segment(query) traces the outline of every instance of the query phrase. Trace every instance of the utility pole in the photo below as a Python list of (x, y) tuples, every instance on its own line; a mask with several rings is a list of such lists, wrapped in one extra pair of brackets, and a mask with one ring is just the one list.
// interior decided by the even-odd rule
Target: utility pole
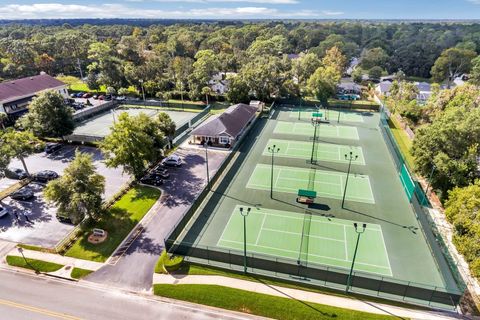
[(345, 154), (345, 159), (349, 161), (349, 163), (347, 173), (346, 181), (343, 194), (342, 203), (342, 208), (344, 208), (344, 204), (346, 195), (347, 188), (349, 177), (351, 166), (352, 160), (356, 160), (358, 157), (358, 155), (353, 156), (353, 152), (348, 153), (350, 154)]
[(208, 142), (205, 142), (204, 146), (205, 150), (206, 171), (207, 185), (207, 190), (210, 190), (211, 187), (210, 186), (209, 169), (208, 158)]
[(271, 179), (270, 188), (270, 198), (273, 199), (273, 187), (274, 165), (274, 155), (280, 151), (280, 149), (276, 147), (276, 145), (271, 146), (273, 147), (268, 147), (268, 152), (271, 153)]
[(246, 245), (247, 241), (246, 232), (246, 218), (249, 214), (251, 210), (251, 209), (249, 206), (245, 211), (243, 207), (240, 207), (240, 213), (243, 217), (244, 227), (244, 274), (248, 273), (247, 272), (247, 252)]
[(80, 73), (81, 79), (83, 82), (83, 73), (80, 60), (81, 59), (77, 58), (77, 62)]
[(358, 228), (358, 224), (356, 223), (354, 223), (355, 232), (357, 233), (357, 239), (354, 254), (348, 278), (347, 279), (346, 290), (346, 294), (348, 294), (351, 283), (353, 271), (354, 266), (357, 253), (358, 249), (359, 242), (361, 234), (365, 232), (367, 226), (364, 222), (361, 229)]
[(319, 119), (312, 118), (311, 122), (314, 127), (314, 132), (312, 148), (311, 157), (311, 164), (314, 164), (315, 144), (316, 144), (317, 136), (317, 127), (319, 127), (321, 122), (316, 120), (318, 120)]

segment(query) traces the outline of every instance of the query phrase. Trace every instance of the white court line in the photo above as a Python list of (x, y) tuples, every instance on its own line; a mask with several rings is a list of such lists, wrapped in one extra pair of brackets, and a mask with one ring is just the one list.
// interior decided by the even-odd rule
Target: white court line
[(344, 236), (345, 252), (345, 256), (347, 257), (344, 259), (348, 261), (348, 255), (347, 240), (346, 231), (346, 227), (344, 224), (343, 229)]
[[(274, 250), (279, 251), (289, 252), (293, 253), (298, 254), (298, 251), (296, 251), (285, 249), (280, 249), (272, 247), (260, 245), (256, 245), (256, 247)], [(329, 259), (344, 262), (350, 262), (352, 261), (337, 258), (319, 255), (308, 253), (308, 256), (310, 256)], [(358, 262), (357, 259), (355, 263), (357, 266), (358, 264), (363, 265), (374, 267), (382, 269), (389, 269), (386, 267), (362, 262)], [(238, 241), (224, 240), (222, 241), (243, 245), (243, 242)], [(325, 263), (321, 263), (321, 264), (325, 264), (337, 267), (341, 267), (337, 265)], [(384, 275), (384, 274), (376, 272), (367, 271), (367, 272)], [(271, 255), (273, 254), (264, 253), (263, 254)]]
[[(301, 236), (303, 234), (301, 233), (293, 232), (275, 229), (265, 228), (262, 229), (266, 231), (281, 233), (290, 234)], [(342, 242), (343, 243), (345, 241), (332, 238), (327, 237), (317, 236), (309, 234), (308, 237), (313, 238), (338, 242)]]
[(263, 220), (259, 231), (255, 242), (255, 245), (257, 245), (260, 238), (260, 236), (262, 232), (263, 228), (266, 218), (267, 215), (262, 212), (263, 216)]
[(233, 217), (236, 210), (238, 206), (239, 205), (235, 206), (235, 208), (232, 212), (230, 217), (229, 218), (227, 223), (218, 241), (217, 242), (217, 246), (218, 246), (220, 242), (223, 238), (224, 234), (226, 230), (229, 226), (232, 218)]
[(388, 253), (385, 242), (382, 229), (380, 226), (380, 231), (382, 239), (383, 245), (385, 252), (387, 261), (390, 271), (390, 276), (393, 276), (393, 271), (392, 273), (391, 265), (389, 261)]

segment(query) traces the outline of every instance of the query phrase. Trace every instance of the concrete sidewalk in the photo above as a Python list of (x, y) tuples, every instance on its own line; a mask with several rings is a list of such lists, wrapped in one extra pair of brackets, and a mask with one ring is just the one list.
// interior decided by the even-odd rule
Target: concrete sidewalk
[[(73, 267), (85, 269), (95, 271), (102, 267), (103, 263), (96, 262), (79, 259), (63, 256), (56, 254), (42, 252), (38, 251), (23, 249), (23, 253), (26, 258), (35, 259), (63, 265), (68, 265)], [(22, 255), (18, 250), (18, 248), (13, 248), (7, 255), (13, 256), (17, 256), (21, 257)]]
[(416, 310), (393, 306), (351, 298), (348, 298), (293, 289), (238, 279), (220, 276), (206, 275), (174, 275), (154, 274), (153, 279), (153, 284), (196, 284), (217, 285), (254, 292), (292, 299), (349, 309), (371, 313), (416, 319), (434, 320), (435, 319), (447, 319), (462, 318), (452, 313), (444, 313), (432, 311)]

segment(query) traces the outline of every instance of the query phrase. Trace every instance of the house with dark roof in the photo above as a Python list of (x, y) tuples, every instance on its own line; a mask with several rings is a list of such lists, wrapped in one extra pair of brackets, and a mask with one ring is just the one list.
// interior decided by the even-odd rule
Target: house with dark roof
[(210, 146), (229, 148), (235, 144), (248, 126), (254, 119), (258, 110), (258, 107), (254, 105), (249, 105), (240, 103), (229, 107), (221, 114), (213, 116), (191, 132), (192, 139), (190, 143), (202, 145), (206, 143)]
[(43, 91), (52, 90), (56, 91), (61, 94), (64, 98), (68, 98), (68, 94), (67, 85), (61, 81), (44, 73), (39, 75), (13, 80), (0, 83), (0, 112), (6, 113), (8, 117), (12, 122), (28, 111), (28, 106), (33, 98)]

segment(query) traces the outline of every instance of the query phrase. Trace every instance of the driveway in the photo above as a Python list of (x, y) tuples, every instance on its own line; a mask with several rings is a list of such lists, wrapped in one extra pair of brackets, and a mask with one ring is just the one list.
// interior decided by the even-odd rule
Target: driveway
[[(179, 148), (176, 153), (184, 159), (185, 163), (181, 168), (170, 169), (171, 176), (164, 186), (160, 205), (154, 207), (156, 209), (149, 223), (145, 226), (145, 230), (138, 236), (125, 253), (114, 265), (106, 265), (88, 277), (90, 281), (123, 287), (134, 290), (149, 291), (152, 285), (152, 278), (156, 261), (164, 248), (164, 239), (189, 208), (197, 195), (201, 193), (206, 183), (205, 153), (203, 150), (185, 149)], [(209, 161), (210, 177), (215, 174), (228, 153), (224, 151), (209, 150)]]

